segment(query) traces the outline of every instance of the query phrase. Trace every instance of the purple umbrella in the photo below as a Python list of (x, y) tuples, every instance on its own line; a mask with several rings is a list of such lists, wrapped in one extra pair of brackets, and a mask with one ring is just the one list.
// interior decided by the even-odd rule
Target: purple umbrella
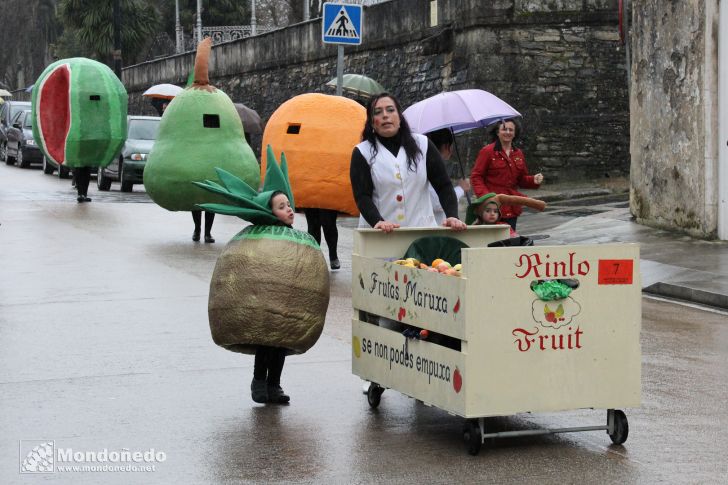
[(497, 121), (521, 116), (519, 112), (502, 100), (487, 91), (475, 89), (444, 92), (425, 99), (414, 104), (406, 109), (403, 113), (411, 129), (418, 133), (426, 133), (444, 128), (450, 128), (454, 134), (480, 127), (485, 127)]
[[(441, 129), (448, 128), (454, 134), (480, 127), (485, 127), (500, 120), (521, 116), (519, 112), (496, 96), (483, 90), (476, 89), (442, 92), (418, 102), (406, 109), (403, 113), (412, 131), (419, 133), (427, 133)], [(454, 142), (455, 150), (463, 178), (467, 178), (460, 157), (456, 142)], [(470, 204), (470, 195), (466, 193), (466, 198)]]

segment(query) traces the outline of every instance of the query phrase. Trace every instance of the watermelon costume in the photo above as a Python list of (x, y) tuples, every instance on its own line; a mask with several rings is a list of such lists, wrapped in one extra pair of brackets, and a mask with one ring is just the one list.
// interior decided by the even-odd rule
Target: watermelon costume
[(71, 58), (54, 62), (46, 68), (35, 83), (32, 96), (33, 135), (44, 155), (58, 164), (72, 168), (89, 167), (107, 167), (119, 152), (127, 136), (127, 93), (123, 85), (112, 71), (105, 65), (93, 60), (84, 58)]

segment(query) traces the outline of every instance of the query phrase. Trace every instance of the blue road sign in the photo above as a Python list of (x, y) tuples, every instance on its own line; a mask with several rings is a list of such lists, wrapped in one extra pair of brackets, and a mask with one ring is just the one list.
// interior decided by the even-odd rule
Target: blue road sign
[(359, 45), (362, 41), (362, 6), (350, 4), (324, 3), (323, 8), (322, 37), (324, 43), (348, 44)]

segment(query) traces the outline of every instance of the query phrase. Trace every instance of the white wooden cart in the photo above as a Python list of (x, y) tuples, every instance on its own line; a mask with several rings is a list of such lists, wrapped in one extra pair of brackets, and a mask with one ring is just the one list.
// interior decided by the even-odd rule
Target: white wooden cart
[[(352, 323), (352, 373), (372, 382), (367, 395), (370, 406), (378, 407), (383, 390), (389, 388), (465, 418), (464, 435), (469, 453), (477, 455), (485, 438), (581, 431), (605, 430), (616, 445), (626, 441), (629, 423), (621, 408), (640, 406), (641, 359), (640, 342), (641, 314), (641, 292), (638, 244), (622, 244), (508, 247), (485, 247), (491, 242), (508, 238), (508, 226), (474, 226), (458, 233), (443, 229), (399, 229), (389, 234), (365, 228), (355, 232), (352, 262), (352, 302), (355, 314)], [(449, 276), (394, 264), (390, 261), (401, 257), (413, 241), (424, 236), (451, 236), (470, 246), (462, 251), (462, 277)], [(607, 409), (606, 425), (553, 429), (541, 429), (487, 433), (484, 418), (522, 413), (552, 412), (586, 408)], [(460, 345), (454, 349), (425, 340), (406, 338), (400, 331), (378, 326), (378, 316), (451, 337)], [(576, 280), (579, 286), (565, 299), (542, 302), (531, 288), (532, 282), (552, 279)]]

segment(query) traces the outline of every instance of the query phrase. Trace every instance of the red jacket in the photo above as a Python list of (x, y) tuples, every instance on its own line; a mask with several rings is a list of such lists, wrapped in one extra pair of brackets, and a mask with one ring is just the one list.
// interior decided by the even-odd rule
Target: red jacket
[[(509, 159), (504, 152), (495, 150), (495, 143), (492, 143), (480, 150), (471, 174), (471, 186), (477, 198), (490, 192), (512, 195), (525, 196), (516, 189), (519, 188), (535, 189), (540, 187), (534, 181), (534, 177), (528, 174), (524, 153), (519, 149), (513, 148)], [(522, 206), (502, 205), (501, 210), (501, 218), (506, 219), (519, 216), (522, 211)]]

